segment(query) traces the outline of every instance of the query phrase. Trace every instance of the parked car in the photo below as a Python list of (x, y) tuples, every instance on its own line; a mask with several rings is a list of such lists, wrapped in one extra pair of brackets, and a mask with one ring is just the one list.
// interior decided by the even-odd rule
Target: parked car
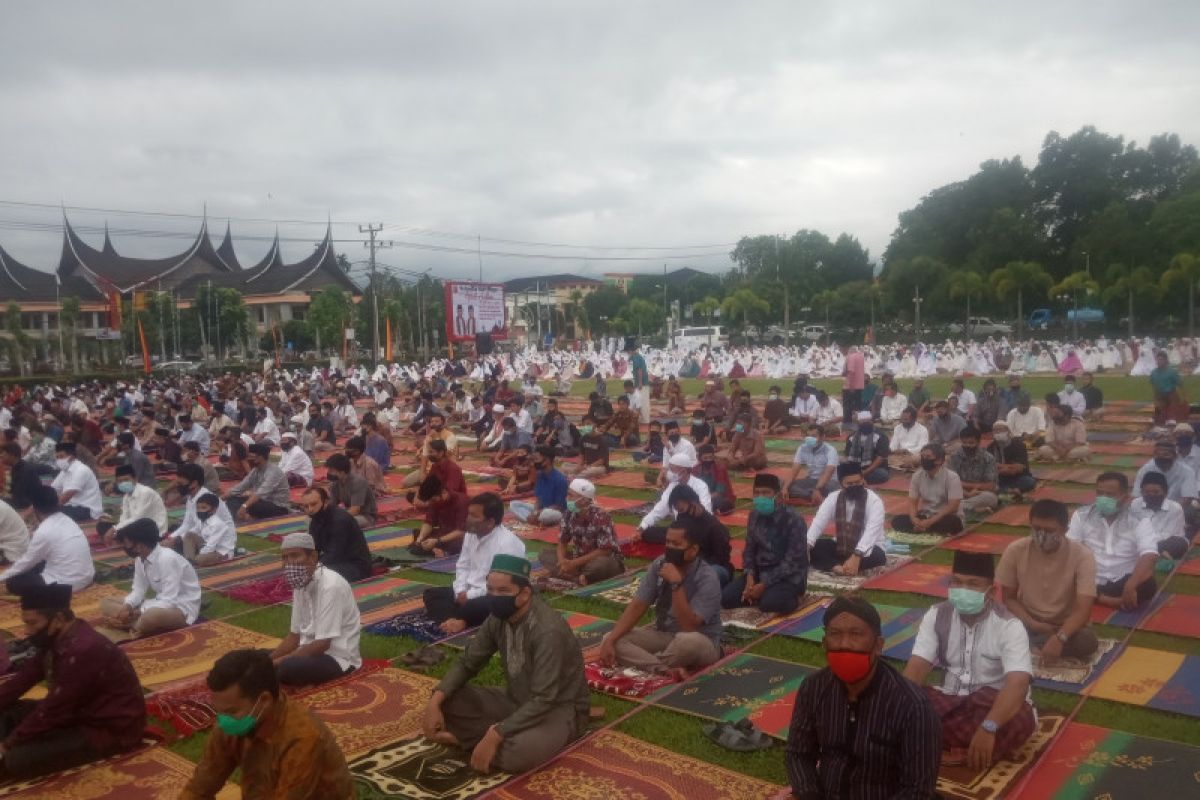
[(817, 341), (827, 337), (829, 332), (825, 325), (807, 325), (802, 329), (801, 336), (805, 339), (811, 341)]
[(197, 370), (199, 366), (196, 362), (188, 361), (169, 361), (154, 365), (154, 369), (158, 370), (181, 373), (186, 372), (191, 372)]
[[(966, 331), (968, 335), (990, 336), (995, 335), (1012, 335), (1013, 327), (1006, 323), (997, 323), (986, 317), (968, 317)], [(965, 331), (962, 323), (954, 322), (947, 327), (952, 334), (961, 334)]]

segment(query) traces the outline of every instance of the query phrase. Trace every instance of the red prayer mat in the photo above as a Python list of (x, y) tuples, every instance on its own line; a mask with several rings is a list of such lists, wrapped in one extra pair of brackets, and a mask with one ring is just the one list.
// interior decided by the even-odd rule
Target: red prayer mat
[(178, 630), (129, 642), (122, 647), (133, 665), (142, 685), (149, 690), (208, 672), (217, 658), (230, 650), (246, 648), (273, 648), (279, 644), (278, 639), (219, 621), (212, 621)]
[(940, 544), (942, 548), (947, 549), (996, 554), (1001, 554), (1007, 546), (1022, 537), (997, 533), (971, 532), (966, 534), (949, 539)]
[(950, 567), (946, 565), (929, 564), (921, 562), (911, 562), (898, 569), (873, 578), (862, 585), (864, 589), (903, 592), (911, 592), (944, 598), (948, 596), (948, 584), (950, 573)]
[(437, 682), (433, 678), (394, 668), (388, 668), (358, 678), (315, 690), (298, 699), (313, 709), (331, 730), (343, 752), (349, 758), (386, 743), (412, 736), (420, 730), (425, 704)]
[(1155, 632), (1195, 638), (1200, 638), (1200, 596), (1187, 594), (1172, 594), (1142, 622), (1139, 629)]
[[(127, 756), (108, 759), (64, 772), (47, 778), (30, 781), (0, 789), (0, 795), (18, 800), (45, 800), (52, 797), (61, 800), (153, 800), (179, 797), (195, 770), (195, 763), (162, 747), (153, 747)], [(11, 794), (12, 789), (24, 786)]]

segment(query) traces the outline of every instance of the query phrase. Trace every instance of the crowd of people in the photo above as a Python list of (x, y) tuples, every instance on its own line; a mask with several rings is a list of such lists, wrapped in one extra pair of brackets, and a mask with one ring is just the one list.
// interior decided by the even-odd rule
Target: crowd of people
[[(102, 626), (143, 638), (195, 624), (201, 611), (200, 571), (237, 557), (237, 526), (304, 511), (310, 524), (281, 541), (281, 571), (292, 592), (290, 631), (273, 651), (228, 652), (207, 675), (218, 723), (184, 797), (211, 798), (238, 767), (246, 796), (349, 797), (347, 765), (326, 727), (279, 688), (319, 685), (359, 669), (361, 620), (351, 584), (372, 575), (365, 530), (377, 524), (380, 496), (398, 492), (423, 521), (410, 546), (415, 555), (458, 556), (452, 585), (427, 589), (423, 608), (447, 636), (475, 627), (478, 632), (428, 701), (422, 731), (431, 740), (468, 749), (473, 768), (520, 773), (544, 762), (587, 730), (591, 708), (582, 655), (564, 618), (542, 599), (537, 572), (581, 587), (627, 573), (626, 554), (597, 492), (620, 454), (640, 462), (658, 499), (640, 516), (634, 541), (660, 549), (598, 652), (602, 664), (683, 679), (723, 658), (721, 610), (747, 607), (787, 615), (801, 606), (812, 569), (853, 579), (886, 567), (889, 533), (952, 536), (1006, 502), (1024, 502), (1037, 485), (1040, 466), (1088, 461), (1088, 428), (1106, 412), (1087, 360), (1128, 362), (1119, 342), (1050, 357), (1082, 367), (1063, 374), (1061, 389), (1035, 399), (1022, 387), (1021, 347), (997, 377), (956, 376), (947, 396), (931, 397), (922, 380), (931, 350), (883, 355), (878, 348), (850, 348), (833, 359), (844, 386), (839, 398), (809, 385), (809, 367), (832, 351), (766, 349), (751, 361), (782, 381), (757, 399), (713, 360), (699, 395), (686, 393), (676, 378), (689, 371), (666, 350), (645, 357), (631, 341), (618, 359), (606, 346), (585, 353), (524, 354), (406, 367), (147, 379), (10, 389), (0, 413), (5, 497), (0, 503), (1, 584), (21, 605), (28, 648), (0, 689), (0, 777), (19, 778), (81, 764), (137, 746), (145, 719), (143, 694), (124, 651), (71, 611), (71, 597), (94, 582), (93, 546), (119, 545), (133, 564), (130, 593), (102, 604)], [(799, 691), (785, 758), (797, 797), (827, 796), (851, 780), (861, 797), (930, 796), (942, 762), (985, 766), (1017, 750), (1033, 731), (1032, 663), (1091, 656), (1098, 644), (1089, 622), (1094, 603), (1129, 610), (1151, 601), (1158, 557), (1181, 558), (1200, 522), (1199, 456), (1171, 359), (1195, 360), (1184, 340), (1147, 372), (1162, 419), (1152, 454), (1131, 483), (1123, 472), (1100, 473), (1093, 502), (1075, 510), (1046, 497), (1029, 505), (1028, 533), (999, 556), (956, 551), (947, 601), (928, 610), (903, 671), (884, 661), (880, 615), (856, 594), (835, 598), (824, 614), (827, 667), (806, 680)], [(726, 516), (739, 500), (732, 476), (753, 473), (742, 566), (735, 568)], [(790, 469), (768, 470), (766, 439), (800, 432)], [(498, 479), (496, 490), (470, 494), (460, 461), (486, 462)], [(907, 508), (889, 519), (876, 486), (907, 482)], [(557, 528), (556, 543), (532, 554), (517, 525)], [(561, 411), (573, 380), (595, 380), (582, 414)], [(998, 354), (972, 345), (946, 356), (957, 374), (960, 354), (996, 371)], [(497, 652), (506, 678), (503, 688), (471, 683)], [(19, 699), (42, 679), (50, 683), (46, 700)], [(605, 378), (616, 375), (625, 391), (610, 397)], [(939, 685), (925, 685), (934, 667), (945, 671)], [(106, 512), (105, 497), (119, 498), (119, 513)], [(169, 508), (183, 508), (181, 522), (168, 524)]]

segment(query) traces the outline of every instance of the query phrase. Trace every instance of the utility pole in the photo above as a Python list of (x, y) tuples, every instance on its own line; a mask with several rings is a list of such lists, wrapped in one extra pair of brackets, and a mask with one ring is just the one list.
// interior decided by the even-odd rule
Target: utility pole
[(372, 364), (378, 363), (380, 349), (378, 315), (378, 284), (376, 270), (376, 248), (392, 247), (391, 241), (376, 240), (376, 236), (383, 228), (382, 224), (376, 225), (369, 224), (365, 226), (359, 224), (359, 232), (369, 234), (369, 240), (363, 244), (369, 249), (370, 284), (372, 297)]
[(914, 319), (914, 325), (915, 341), (920, 340), (920, 308), (922, 301), (919, 291), (919, 284), (916, 288), (913, 300), (915, 310)]
[(784, 300), (784, 346), (790, 345), (790, 319), (789, 296), (789, 288), (787, 283), (781, 276), (780, 249), (779, 245), (781, 236), (775, 236), (775, 252), (777, 272), (777, 278), (782, 283)]

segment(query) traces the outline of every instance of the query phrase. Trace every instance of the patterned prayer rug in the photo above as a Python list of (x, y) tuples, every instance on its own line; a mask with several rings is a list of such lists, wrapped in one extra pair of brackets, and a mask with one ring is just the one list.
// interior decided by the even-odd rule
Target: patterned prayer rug
[(625, 607), (634, 600), (644, 574), (644, 572), (632, 577), (636, 578), (624, 584), (596, 592), (593, 596)]
[(623, 798), (653, 800), (765, 800), (779, 795), (782, 787), (667, 750), (639, 739), (615, 731), (605, 730), (536, 771), (493, 792), (490, 796), (502, 800), (597, 800)]
[(1024, 528), (1028, 528), (1029, 518), (1029, 505), (1015, 504), (1001, 507), (982, 521), (992, 525), (1001, 525)]
[(885, 532), (887, 538), (893, 542), (903, 544), (922, 546), (929, 546), (936, 545), (946, 540), (947, 536), (934, 533), (912, 532), (903, 532), (889, 529)]
[(815, 668), (756, 655), (742, 654), (733, 657), (719, 666), (694, 677), (672, 690), (664, 690), (654, 697), (654, 703), (663, 707), (715, 720), (734, 722), (747, 718), (764, 732), (781, 739), (786, 739), (797, 687)]
[(1141, 630), (1194, 638), (1200, 638), (1200, 596), (1185, 594), (1167, 595), (1159, 607), (1152, 610), (1140, 626)]
[(176, 681), (207, 673), (217, 658), (231, 650), (246, 648), (273, 648), (279, 644), (278, 639), (222, 622), (214, 621), (195, 625), (176, 631), (131, 641), (123, 646), (138, 675), (143, 687), (152, 690)]
[(898, 569), (870, 579), (862, 587), (866, 589), (902, 592), (912, 592), (944, 598), (948, 596), (948, 585), (950, 573), (950, 567), (946, 565), (929, 564), (922, 562), (911, 562)]
[(1104, 671), (1115, 659), (1119, 653), (1118, 640), (1112, 639), (1099, 639), (1096, 653), (1090, 659), (1061, 659), (1052, 666), (1047, 666), (1034, 661), (1034, 685), (1043, 688), (1075, 693), (1088, 684)]
[(961, 798), (965, 800), (993, 800), (1006, 797), (1019, 781), (1039, 759), (1065, 721), (1063, 716), (1047, 715), (1039, 718), (1037, 729), (1021, 748), (1008, 759), (999, 761), (984, 771), (971, 770), (968, 766), (943, 766), (939, 772), (937, 790), (942, 798)]
[(1131, 646), (1126, 647), (1090, 688), (1089, 696), (1140, 706), (1144, 706), (1200, 718), (1200, 657), (1140, 647)]
[[(53, 776), (0, 787), (0, 796), (17, 800), (46, 800), (51, 797), (60, 800), (155, 800), (178, 797), (196, 769), (194, 763), (162, 747), (154, 747), (126, 756), (113, 758), (63, 772)], [(239, 795), (222, 793), (221, 797), (234, 797)]]
[(643, 699), (660, 689), (675, 683), (674, 678), (666, 675), (656, 675), (634, 668), (609, 667), (597, 662), (587, 662), (584, 667), (586, 680), (591, 689), (629, 699)]
[(880, 567), (861, 571), (858, 575), (854, 576), (839, 575), (831, 572), (826, 572), (810, 568), (808, 578), (807, 585), (811, 589), (835, 592), (851, 592), (868, 585), (871, 581), (901, 568), (913, 561), (912, 557), (902, 555), (888, 554), (886, 564)]
[(220, 590), (243, 583), (268, 577), (270, 573), (282, 573), (281, 559), (278, 552), (265, 552), (234, 559), (211, 567), (200, 568), (196, 570), (202, 588), (210, 590)]
[(361, 789), (360, 797), (397, 797), (412, 800), (469, 800), (508, 781), (510, 776), (503, 773), (481, 775), (470, 768), (470, 753), (416, 737), (380, 746), (349, 762), (350, 769)]
[(435, 643), (447, 638), (445, 633), (441, 630), (439, 623), (429, 618), (423, 609), (411, 611), (365, 626), (363, 632), (372, 634), (387, 636), (406, 636), (423, 643)]
[[(904, 662), (910, 657), (918, 628), (928, 608), (915, 608), (883, 604), (873, 604), (880, 615), (885, 642), (884, 655)], [(824, 637), (823, 618), (828, 603), (821, 603), (798, 619), (778, 629), (777, 633), (820, 643)]]
[[(77, 616), (93, 624), (98, 623), (101, 617), (100, 604), (103, 599), (122, 599), (129, 593), (111, 585), (93, 584), (90, 586), (73, 594), (71, 602), (72, 609)], [(21, 615), (19, 602), (5, 600), (0, 602), (0, 630), (10, 634), (17, 638), (25, 638), (24, 627)]]
[(580, 587), (568, 592), (571, 596), (580, 597), (593, 597), (610, 590), (620, 588), (632, 584), (638, 584), (645, 573), (644, 569), (626, 573), (608, 580)]
[(435, 679), (398, 669), (388, 668), (306, 694), (298, 699), (315, 711), (331, 730), (348, 759), (384, 744), (413, 736), (419, 731), (426, 702), (437, 683)]
[(1196, 771), (1200, 763), (1200, 748), (1072, 722), (1068, 724), (1030, 773), (1018, 796), (1054, 800), (1082, 800), (1086, 798), (1105, 798), (1109, 800), (1141, 800), (1145, 798), (1182, 798), (1195, 796), (1200, 782)]
[(595, 503), (601, 508), (611, 512), (620, 512), (629, 513), (631, 509), (635, 509), (645, 504), (643, 500), (632, 498), (616, 497), (601, 495), (595, 496)]
[(1098, 604), (1093, 604), (1090, 619), (1094, 624), (1106, 624), (1130, 628), (1137, 626), (1149, 615), (1163, 606), (1171, 598), (1169, 594), (1159, 593), (1149, 603), (1131, 611), (1127, 611)]
[(1002, 554), (1006, 547), (1021, 537), (1001, 533), (985, 532), (972, 532), (946, 539), (940, 546), (945, 549), (959, 550), (997, 555)]

